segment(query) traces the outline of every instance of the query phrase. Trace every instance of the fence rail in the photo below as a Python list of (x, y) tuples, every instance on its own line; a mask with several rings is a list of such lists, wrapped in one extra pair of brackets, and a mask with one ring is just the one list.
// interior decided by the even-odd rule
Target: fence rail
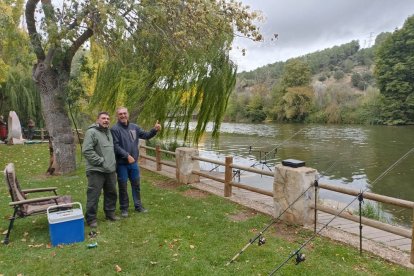
[[(414, 202), (400, 199), (386, 196), (373, 193), (369, 192), (364, 192), (363, 195), (364, 198), (376, 201), (383, 203), (391, 204), (397, 206), (410, 209), (414, 208)], [(332, 184), (319, 183), (317, 187), (332, 191), (350, 195), (355, 196), (359, 195), (361, 191), (359, 191), (352, 189), (330, 185)]]

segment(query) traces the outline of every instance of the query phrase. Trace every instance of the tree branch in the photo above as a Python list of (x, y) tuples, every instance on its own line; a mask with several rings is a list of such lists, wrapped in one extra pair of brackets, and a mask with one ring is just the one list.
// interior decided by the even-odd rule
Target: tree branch
[(26, 8), (25, 13), (28, 31), (32, 46), (33, 46), (37, 59), (43, 61), (45, 58), (45, 53), (42, 47), (40, 37), (36, 29), (36, 23), (34, 15), (35, 11), (35, 9), (39, 1), (40, 0), (28, 0), (26, 4)]
[(92, 29), (91, 28), (87, 28), (74, 42), (68, 50), (66, 55), (65, 62), (69, 65), (70, 65), (73, 58), (73, 57), (78, 50), (89, 38), (93, 36), (94, 33)]

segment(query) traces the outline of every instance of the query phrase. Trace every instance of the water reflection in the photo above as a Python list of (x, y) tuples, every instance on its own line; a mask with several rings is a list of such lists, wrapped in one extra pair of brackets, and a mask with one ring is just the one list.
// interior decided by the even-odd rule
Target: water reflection
[[(412, 182), (414, 178), (414, 154), (410, 155), (391, 171), (382, 179), (372, 185), (376, 178), (413, 147), (414, 126), (398, 127), (374, 126), (313, 125), (287, 124), (243, 124), (223, 123), (220, 130), (221, 135), (217, 144), (206, 135), (198, 146), (205, 156), (214, 156), (223, 159), (225, 155), (234, 155), (237, 163), (249, 166), (254, 165), (261, 168), (271, 167), (285, 159), (291, 158), (305, 161), (307, 166), (315, 168), (323, 175), (321, 181), (337, 185), (345, 185), (350, 188), (361, 190), (367, 189), (379, 194), (414, 201), (414, 186)], [(385, 212), (394, 215), (396, 220), (400, 219), (407, 225), (411, 224), (412, 211), (388, 206), (381, 206)], [(325, 191), (321, 195), (325, 198), (347, 203), (354, 198)], [(262, 188), (271, 189), (272, 184), (262, 177), (253, 180)], [(208, 129), (213, 127), (209, 124)]]

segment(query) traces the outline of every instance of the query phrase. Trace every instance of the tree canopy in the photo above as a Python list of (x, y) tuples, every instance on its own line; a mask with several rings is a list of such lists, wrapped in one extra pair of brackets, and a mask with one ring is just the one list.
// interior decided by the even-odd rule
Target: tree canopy
[(40, 98), (32, 82), (31, 77), (32, 64), (34, 60), (34, 56), (30, 53), (29, 40), (28, 36), (21, 27), (20, 20), (23, 10), (23, 0), (7, 0), (0, 3), (0, 114), (7, 115), (8, 111), (12, 110), (16, 111), (22, 122), (26, 122), (29, 117), (36, 120), (37, 122), (41, 122), (40, 103)]
[(405, 22), (402, 28), (387, 36), (379, 47), (376, 56), (376, 62), (375, 73), (377, 80), (377, 84), (387, 103), (383, 114), (385, 122), (389, 124), (402, 124), (414, 121), (414, 77), (413, 73), (414, 69), (414, 16), (410, 16)]
[[(140, 122), (150, 125), (157, 119), (163, 121), (168, 120), (170, 125), (184, 124), (184, 139), (187, 139), (190, 120), (195, 113), (199, 117), (193, 138), (196, 143), (204, 131), (208, 121), (214, 121), (215, 128), (212, 135), (216, 134), (227, 104), (228, 97), (234, 87), (236, 67), (230, 60), (228, 54), (233, 37), (232, 19), (236, 26), (248, 36), (255, 35), (254, 40), (260, 39), (260, 34), (243, 31), (244, 25), (250, 17), (240, 9), (242, 17), (227, 17), (241, 5), (234, 2), (229, 6), (225, 7), (226, 2), (222, 1), (220, 5), (213, 1), (197, 1), (183, 2), (179, 5), (172, 5), (172, 1), (142, 2), (140, 13), (140, 17), (145, 19), (140, 22), (140, 27), (118, 42), (116, 48), (110, 50), (107, 60), (99, 66), (97, 81), (92, 100), (93, 106), (102, 106), (106, 109), (112, 110), (115, 104), (127, 106), (131, 111), (133, 119), (140, 115)], [(179, 128), (173, 128), (177, 133)]]
[[(130, 0), (119, 1), (107, 0), (65, 1), (37, 0), (27, 0), (25, 13), (28, 31), (32, 47), (37, 59), (32, 76), (40, 93), (46, 125), (55, 148), (58, 171), (69, 172), (75, 169), (74, 143), (67, 108), (69, 98), (72, 103), (80, 93), (72, 93), (71, 88), (87, 87), (93, 91), (93, 104), (110, 112), (115, 111), (116, 105), (127, 105), (135, 117), (148, 109), (147, 114), (156, 113), (160, 119), (172, 116), (179, 118), (179, 122), (184, 122), (186, 139), (188, 135), (189, 118), (194, 111), (198, 111), (198, 122), (194, 139), (197, 140), (205, 129), (207, 121), (213, 120), (216, 124), (212, 135), (216, 134), (231, 90), (234, 85), (236, 67), (229, 60), (228, 53), (235, 32), (252, 40), (262, 40), (261, 36), (253, 21), (259, 18), (259, 14), (249, 11), (249, 8), (234, 0), (187, 0), (144, 0), (140, 1)], [(72, 62), (77, 52), (82, 49), (90, 50), (91, 68), (98, 68), (96, 75), (90, 78), (96, 82), (91, 85), (79, 85), (79, 81), (73, 81)], [(39, 1), (43, 5), (38, 8)]]

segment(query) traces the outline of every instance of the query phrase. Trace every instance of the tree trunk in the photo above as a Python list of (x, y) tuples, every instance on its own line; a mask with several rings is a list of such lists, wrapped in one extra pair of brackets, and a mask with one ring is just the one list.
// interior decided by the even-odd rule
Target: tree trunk
[(53, 149), (56, 162), (56, 169), (54, 173), (61, 173), (63, 174), (73, 172), (76, 168), (76, 156), (75, 151), (76, 149), (70, 121), (67, 110), (65, 109), (64, 94), (68, 78), (68, 73), (64, 72), (57, 73), (56, 71), (49, 67), (40, 74), (37, 80), (36, 84), (40, 92), (43, 116), (46, 124), (46, 126), (52, 141)]

